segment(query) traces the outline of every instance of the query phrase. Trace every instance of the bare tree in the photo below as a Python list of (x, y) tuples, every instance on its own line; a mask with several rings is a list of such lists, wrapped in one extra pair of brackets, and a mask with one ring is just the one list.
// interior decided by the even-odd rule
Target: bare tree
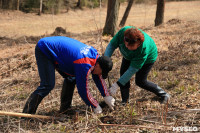
[(155, 26), (157, 26), (163, 23), (164, 17), (164, 12), (165, 4), (165, 0), (157, 0), (157, 6), (156, 15), (155, 22)]
[(114, 36), (117, 31), (117, 25), (119, 10), (120, 3), (119, 0), (108, 0), (107, 11), (107, 15), (105, 25), (103, 31), (103, 35), (109, 35)]
[(43, 0), (40, 0), (40, 9), (38, 15), (41, 15), (42, 12), (42, 8)]
[(9, 6), (10, 0), (1, 0), (1, 5), (2, 9), (9, 9)]
[(20, 0), (0, 0), (0, 8), (5, 9), (19, 10), (19, 6)]
[(19, 10), (20, 0), (17, 0), (17, 10)]
[(2, 0), (0, 0), (0, 8), (2, 8)]
[(119, 26), (123, 27), (125, 24), (128, 17), (130, 11), (133, 4), (134, 0), (129, 0), (129, 2), (126, 9), (122, 19), (119, 25)]
[(81, 0), (78, 0), (76, 7), (81, 8)]

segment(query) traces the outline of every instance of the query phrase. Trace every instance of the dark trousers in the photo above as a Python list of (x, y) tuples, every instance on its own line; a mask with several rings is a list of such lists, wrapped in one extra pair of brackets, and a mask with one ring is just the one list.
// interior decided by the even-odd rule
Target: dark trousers
[[(137, 85), (142, 88), (149, 91), (153, 92), (153, 93), (157, 94), (157, 87), (159, 87), (155, 84), (147, 80), (147, 77), (154, 63), (149, 63), (151, 64), (147, 64), (143, 65), (143, 66), (136, 74), (135, 81), (136, 85)], [(128, 81), (125, 85), (120, 87), (121, 95), (122, 98), (122, 102), (128, 102), (129, 98), (129, 91), (130, 85), (130, 81)], [(125, 59), (124, 57), (122, 60), (122, 62), (120, 72), (120, 76), (121, 76), (126, 72), (130, 65), (130, 61)]]
[[(26, 103), (23, 110), (23, 113), (35, 114), (38, 107), (38, 106), (44, 97), (47, 96), (54, 87), (55, 85), (55, 64), (49, 59), (44, 55), (38, 46), (36, 46), (35, 51), (36, 60), (38, 68), (38, 70), (40, 78), (40, 84), (36, 90), (31, 94)], [(65, 79), (63, 83), (63, 85), (61, 93), (61, 101), (60, 112), (63, 112), (71, 106), (72, 99), (75, 86), (76, 82), (75, 77), (73, 77), (69, 76), (62, 72), (58, 70), (58, 71)]]
[(55, 85), (55, 66), (53, 62), (44, 55), (38, 46), (36, 46), (35, 51), (36, 63), (37, 61), (38, 70), (40, 78), (40, 85), (38, 87), (33, 93), (42, 96), (40, 97), (44, 97), (47, 96), (54, 87)]
[[(35, 51), (35, 55), (38, 68), (38, 70), (40, 78), (40, 84), (36, 90), (32, 93), (42, 96), (40, 97), (44, 97), (49, 94), (52, 89), (54, 88), (55, 84), (55, 70), (56, 68), (54, 62), (49, 59), (43, 53), (38, 46), (36, 46)], [(63, 81), (63, 86), (62, 90), (65, 95), (70, 94), (67, 96), (72, 95), (73, 95), (74, 88), (76, 81), (75, 82), (75, 77), (72, 77), (58, 70), (59, 74), (64, 78), (65, 78), (64, 83)], [(62, 97), (66, 97), (63, 95), (62, 93)], [(72, 87), (73, 89), (70, 88)], [(66, 89), (65, 91), (63, 90)]]

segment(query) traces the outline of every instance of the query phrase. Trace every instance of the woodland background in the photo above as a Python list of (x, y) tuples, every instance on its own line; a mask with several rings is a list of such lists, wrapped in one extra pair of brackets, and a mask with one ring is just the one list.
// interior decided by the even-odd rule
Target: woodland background
[[(116, 97), (116, 105), (115, 110), (111, 112), (108, 107), (103, 104), (103, 98), (101, 97), (94, 84), (91, 79), (91, 91), (94, 97), (100, 102), (103, 109), (103, 113), (99, 115), (93, 114), (92, 110), (85, 105), (75, 89), (73, 101), (73, 108), (65, 115), (58, 113), (60, 104), (60, 94), (63, 78), (56, 72), (56, 85), (53, 91), (46, 97), (38, 107), (37, 114), (42, 115), (63, 118), (62, 120), (42, 120), (38, 119), (33, 122), (21, 121), (19, 117), (13, 117), (6, 115), (0, 116), (0, 132), (6, 133), (10, 132), (100, 132), (156, 132), (171, 133), (173, 127), (196, 127), (200, 130), (200, 68), (200, 19), (199, 15), (200, 9), (200, 1), (166, 1), (165, 6), (163, 23), (156, 27), (154, 22), (156, 15), (157, 1), (150, 1), (146, 0), (140, 1), (135, 0), (129, 14), (125, 25), (133, 25), (143, 30), (151, 36), (155, 41), (157, 45), (159, 53), (158, 59), (149, 75), (148, 79), (158, 84), (171, 95), (171, 99), (169, 103), (165, 105), (161, 105), (155, 95), (136, 86), (134, 82), (134, 76), (131, 80), (130, 104), (123, 106), (120, 105), (121, 99), (120, 92)], [(77, 6), (78, 1), (70, 1), (72, 5), (65, 3), (60, 4), (63, 8), (58, 8), (58, 3), (47, 6), (49, 1), (60, 2), (51, 0), (43, 0), (45, 7), (40, 15), (40, 0), (30, 1), (21, 0), (17, 10), (16, 4), (12, 4), (7, 8), (5, 2), (18, 2), (13, 0), (1, 0), (0, 3), (0, 101), (0, 110), (6, 112), (14, 112), (21, 113), (25, 103), (30, 94), (34, 91), (39, 84), (39, 78), (34, 53), (34, 49), (37, 42), (40, 38), (48, 36), (60, 35), (70, 37), (78, 40), (94, 47), (102, 54), (112, 37), (111, 35), (102, 35), (106, 21), (107, 11), (107, 1), (96, 1), (97, 6), (94, 5), (95, 1), (88, 1), (80, 7)], [(113, 84), (119, 77), (119, 72), (121, 60), (121, 54), (117, 49), (112, 58), (114, 63), (114, 67), (110, 74), (110, 80)], [(120, 28), (119, 24), (129, 3), (126, 1), (121, 1), (119, 8), (119, 13), (116, 28), (117, 32)], [(37, 4), (29, 4), (33, 7), (26, 6), (30, 2), (36, 2)], [(55, 11), (59, 9), (59, 13)]]

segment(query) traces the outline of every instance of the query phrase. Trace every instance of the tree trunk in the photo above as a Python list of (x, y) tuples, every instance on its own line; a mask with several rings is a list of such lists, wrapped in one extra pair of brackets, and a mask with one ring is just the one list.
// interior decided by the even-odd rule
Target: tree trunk
[(76, 7), (81, 8), (81, 0), (78, 0)]
[(8, 9), (8, 0), (7, 1), (5, 0), (1, 0), (2, 4), (2, 9)]
[(18, 6), (19, 0), (1, 0), (0, 3), (0, 8), (4, 9), (8, 9), (17, 10), (15, 9), (19, 10), (19, 4)]
[(54, 14), (59, 14), (60, 13), (62, 0), (56, 0), (55, 3), (54, 10)]
[(157, 0), (157, 6), (156, 15), (155, 22), (155, 26), (157, 26), (163, 23), (164, 17), (164, 12), (165, 4), (165, 0)]
[(17, 0), (17, 10), (19, 11), (20, 0)]
[(43, 0), (40, 0), (40, 9), (38, 15), (41, 15), (42, 13), (42, 8)]
[(0, 9), (2, 9), (2, 0), (0, 0)]
[(130, 11), (133, 4), (134, 0), (129, 0), (129, 2), (127, 6), (126, 10), (121, 21), (119, 26), (122, 27), (124, 26), (128, 17)]
[(14, 0), (10, 0), (9, 7), (9, 9), (16, 10), (16, 1)]
[(107, 13), (106, 21), (103, 31), (103, 35), (109, 35), (114, 36), (116, 34), (117, 28), (117, 22), (118, 18), (119, 10), (120, 3), (119, 0), (108, 0)]

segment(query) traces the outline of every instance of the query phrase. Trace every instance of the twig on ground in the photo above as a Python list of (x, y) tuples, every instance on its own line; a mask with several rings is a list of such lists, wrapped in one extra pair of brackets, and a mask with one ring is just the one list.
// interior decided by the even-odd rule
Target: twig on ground
[(24, 35), (24, 39), (27, 44), (30, 44), (27, 40), (25, 36)]
[(88, 118), (88, 106), (86, 106), (85, 114), (86, 116), (85, 128), (87, 128)]
[(173, 126), (168, 124), (163, 124), (159, 122), (149, 120), (137, 119), (133, 119), (133, 120), (147, 122), (148, 123), (152, 123), (161, 125), (166, 126)]
[(163, 124), (164, 122), (164, 118), (163, 120), (164, 116), (163, 111), (164, 113), (163, 108), (164, 108), (162, 104), (161, 105), (161, 117)]
[(182, 110), (170, 111), (167, 113), (179, 113), (179, 112), (183, 113), (187, 113), (196, 112), (200, 112), (200, 109), (185, 109), (187, 110)]
[(167, 102), (164, 107), (165, 107), (165, 123), (167, 126), (167, 121), (166, 121), (168, 109), (168, 100)]
[(42, 119), (55, 120), (59, 120), (62, 118), (49, 116), (39, 115), (30, 114), (20, 113), (12, 112), (0, 111), (0, 115), (10, 116), (19, 117), (33, 118)]

